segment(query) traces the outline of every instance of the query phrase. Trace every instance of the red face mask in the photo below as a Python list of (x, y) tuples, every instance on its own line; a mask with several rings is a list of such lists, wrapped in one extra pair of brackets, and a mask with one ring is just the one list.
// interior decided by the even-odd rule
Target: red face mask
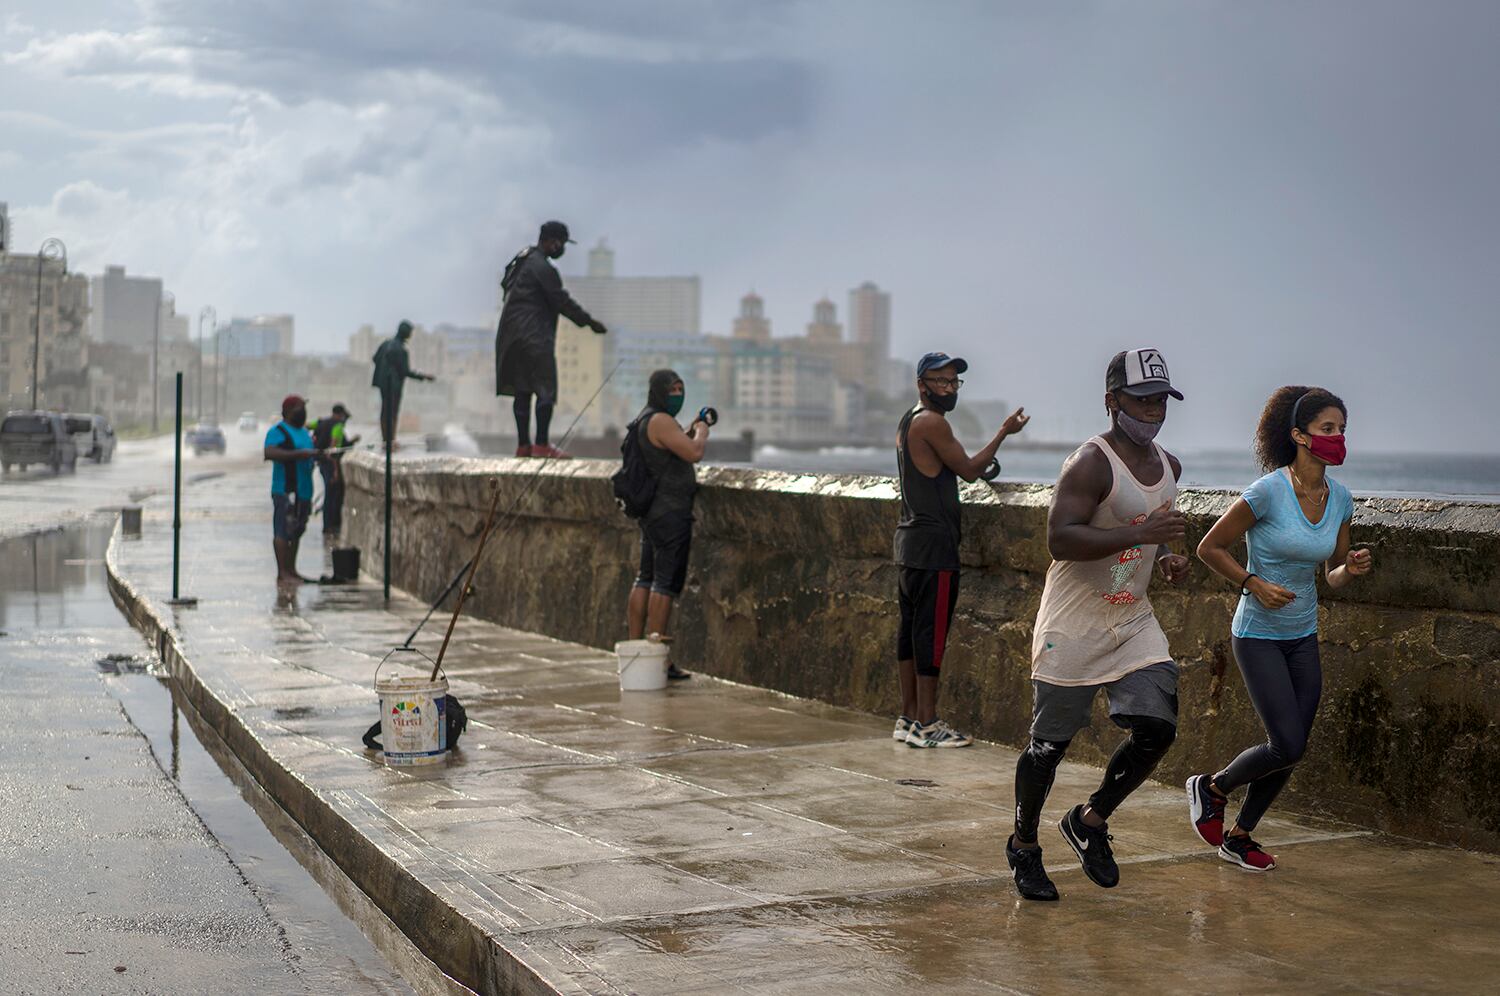
[(1346, 446), (1344, 434), (1328, 435), (1308, 435), (1309, 442), (1308, 447), (1312, 455), (1327, 464), (1334, 466), (1341, 466), (1346, 457)]

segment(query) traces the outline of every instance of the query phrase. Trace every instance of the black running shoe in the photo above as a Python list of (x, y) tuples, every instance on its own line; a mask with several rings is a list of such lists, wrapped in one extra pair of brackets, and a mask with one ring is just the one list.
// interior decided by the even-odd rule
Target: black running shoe
[(672, 681), (680, 681), (692, 678), (692, 673), (679, 668), (674, 663), (668, 666), (667, 675), (668, 679)]
[(1112, 838), (1107, 831), (1107, 827), (1093, 828), (1082, 822), (1083, 805), (1079, 805), (1070, 810), (1059, 822), (1059, 830), (1080, 861), (1084, 872), (1091, 881), (1103, 888), (1111, 888), (1117, 885), (1119, 880), (1119, 869), (1113, 857), (1110, 845)]
[(1025, 899), (1040, 901), (1057, 901), (1059, 897), (1056, 887), (1047, 874), (1043, 864), (1041, 847), (1018, 849), (1014, 847), (1014, 836), (1007, 839), (1006, 848), (1007, 862), (1012, 870), (1019, 894)]

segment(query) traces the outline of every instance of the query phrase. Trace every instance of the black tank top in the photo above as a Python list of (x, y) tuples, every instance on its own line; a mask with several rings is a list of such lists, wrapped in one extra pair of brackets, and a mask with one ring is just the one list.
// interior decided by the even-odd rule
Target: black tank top
[(666, 516), (691, 514), (697, 488), (695, 467), (672, 452), (651, 442), (648, 433), (648, 425), (656, 410), (646, 409), (638, 416), (637, 431), (643, 457), (648, 470), (657, 482), (657, 489), (650, 508), (644, 518), (650, 522)]
[(928, 477), (911, 460), (907, 447), (908, 432), (913, 418), (924, 409), (919, 405), (904, 416), (898, 428), (898, 479), (901, 501), (901, 513), (894, 539), (894, 560), (900, 566), (933, 570), (955, 570), (959, 568), (958, 549), (961, 536), (960, 509), (957, 475), (945, 465), (936, 477)]

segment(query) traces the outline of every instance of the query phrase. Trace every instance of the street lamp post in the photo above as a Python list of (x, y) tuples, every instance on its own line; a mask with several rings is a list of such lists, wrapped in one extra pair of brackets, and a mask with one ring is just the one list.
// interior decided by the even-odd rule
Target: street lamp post
[[(200, 311), (198, 317), (198, 334), (199, 344), (197, 387), (197, 419), (201, 422), (204, 416), (203, 405), (203, 362), (204, 358), (203, 327), (205, 318), (212, 316), (212, 324), (216, 326), (216, 310), (211, 306), (204, 306)], [(215, 396), (214, 424), (218, 424), (217, 397), (217, 334), (215, 340), (216, 355), (215, 360)]]
[(153, 436), (158, 432), (159, 422), (159, 347), (161, 318), (164, 304), (170, 301), (175, 311), (175, 296), (169, 291), (164, 290), (159, 293), (153, 341), (152, 380), (152, 395), (153, 399), (152, 414), (152, 430)]
[(66, 275), (66, 248), (60, 239), (48, 238), (42, 244), (37, 256), (38, 269), (37, 274), (35, 319), (34, 328), (34, 345), (31, 406), (32, 410), (36, 410), (38, 406), (38, 390), (41, 377), (40, 353), (41, 298), (44, 263), (48, 260), (61, 261), (63, 274)]
[(214, 418), (216, 425), (219, 420), (220, 411), (219, 394), (219, 368), (218, 353), (220, 340), (226, 335), (229, 340), (228, 346), (234, 347), (232, 353), (226, 348), (224, 360), (224, 388), (223, 393), (226, 405), (228, 385), (227, 369), (230, 356), (239, 356), (238, 340), (233, 333), (226, 330), (221, 337), (216, 331), (215, 340), (215, 383)]

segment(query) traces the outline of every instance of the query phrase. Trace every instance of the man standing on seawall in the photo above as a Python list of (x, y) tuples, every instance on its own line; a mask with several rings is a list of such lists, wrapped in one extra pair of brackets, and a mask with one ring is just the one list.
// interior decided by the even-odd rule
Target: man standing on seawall
[(967, 361), (936, 352), (924, 355), (918, 362), (917, 389), (920, 403), (905, 415), (898, 427), (897, 450), (901, 511), (894, 539), (894, 560), (899, 568), (899, 630), (897, 652), (903, 711), (896, 721), (893, 738), (915, 748), (965, 747), (973, 741), (937, 717), (937, 685), (958, 592), (960, 526), (959, 477), (972, 483), (993, 463), (996, 451), (1006, 437), (1022, 430), (1029, 419), (1020, 408), (1010, 415), (992, 440), (971, 457), (966, 453), (945, 416), (957, 406), (960, 375), (968, 369)]
[[(588, 314), (564, 289), (560, 276), (550, 260), (561, 258), (570, 239), (566, 224), (550, 220), (541, 226), (537, 244), (522, 251), (507, 264), (502, 280), (504, 300), (496, 342), (496, 396), (514, 396), (513, 409), (517, 433), (517, 456), (565, 458), (569, 455), (549, 445), (550, 423), (558, 392), (555, 348), (558, 315), (565, 316), (576, 325), (590, 328), (599, 335), (607, 332), (606, 326)], [(534, 445), (531, 433), (532, 397), (535, 401), (536, 429)]]
[(411, 371), (407, 343), (412, 336), (413, 328), (410, 322), (404, 320), (399, 324), (396, 336), (382, 343), (373, 357), (374, 369), (373, 386), (379, 389), (381, 397), (380, 425), (383, 442), (388, 445), (394, 444), (399, 418), (400, 405), (406, 379), (433, 381), (434, 376)]
[(1149, 775), (1175, 739), (1177, 719), (1177, 668), (1146, 592), (1155, 568), (1173, 585), (1186, 579), (1190, 562), (1166, 545), (1185, 536), (1186, 519), (1174, 507), (1181, 464), (1154, 441), (1166, 418), (1168, 397), (1184, 398), (1171, 384), (1165, 362), (1157, 349), (1133, 349), (1116, 354), (1107, 367), (1105, 403), (1111, 429), (1087, 441), (1064, 463), (1047, 520), (1047, 544), (1052, 557), (1034, 629), (1032, 679), (1034, 698), (1030, 743), (1017, 761), (1015, 831), (1005, 849), (1020, 895), (1030, 900), (1056, 900), (1059, 896), (1044, 867), (1037, 834), (1042, 808), (1070, 740), (1091, 721), (1093, 699), (1104, 689), (1112, 721), (1131, 732), (1110, 758), (1099, 787), (1084, 805), (1073, 806), (1058, 826), (1093, 884), (1109, 889), (1118, 883), (1119, 871), (1111, 851), (1106, 820)]

